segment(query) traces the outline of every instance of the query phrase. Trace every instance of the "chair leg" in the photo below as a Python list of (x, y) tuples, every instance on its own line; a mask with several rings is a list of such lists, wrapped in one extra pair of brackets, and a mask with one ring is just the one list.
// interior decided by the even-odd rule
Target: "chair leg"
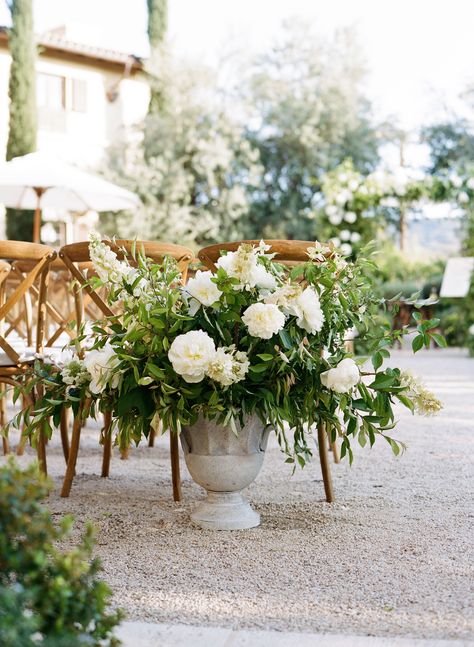
[(173, 497), (175, 502), (181, 501), (182, 497), (179, 456), (179, 444), (177, 435), (169, 430), (170, 442), (171, 466), (172, 475)]
[(69, 438), (68, 434), (69, 420), (69, 410), (67, 407), (63, 407), (61, 412), (60, 425), (60, 431), (62, 447), (64, 458), (67, 466), (69, 455)]
[(149, 435), (148, 438), (148, 447), (154, 447), (155, 441), (156, 433), (154, 429), (150, 429)]
[(332, 503), (334, 500), (334, 494), (330, 470), (328, 458), (327, 441), (327, 436), (324, 424), (320, 423), (318, 426), (318, 443), (321, 467), (326, 497), (327, 502)]
[(112, 411), (104, 411), (104, 429), (103, 434), (104, 440), (103, 453), (102, 468), (101, 477), (109, 477), (109, 472), (110, 465), (112, 446), (112, 432), (111, 428), (112, 422)]
[[(0, 383), (0, 426), (3, 432), (5, 425), (5, 417), (6, 419), (5, 412), (6, 404), (5, 400), (6, 396), (6, 390), (4, 385)], [(9, 445), (8, 436), (2, 435), (3, 454), (6, 455), (9, 453)]]
[(82, 416), (83, 406), (81, 405), (77, 414), (74, 419), (71, 441), (66, 471), (61, 492), (61, 497), (68, 497), (70, 493), (76, 465), (79, 448), (80, 438), (82, 423)]
[(47, 477), (47, 471), (46, 448), (46, 437), (44, 431), (43, 424), (41, 424), (38, 437), (37, 444), (37, 456), (39, 464), (40, 471)]

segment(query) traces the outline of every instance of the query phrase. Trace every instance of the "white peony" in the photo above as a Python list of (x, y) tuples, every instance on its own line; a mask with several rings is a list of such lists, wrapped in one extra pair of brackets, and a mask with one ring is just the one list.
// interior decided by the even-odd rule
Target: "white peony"
[(337, 393), (344, 393), (349, 391), (359, 382), (360, 378), (359, 368), (353, 359), (349, 358), (344, 358), (337, 366), (322, 373), (320, 376), (323, 386)]
[(199, 269), (196, 273), (195, 277), (189, 279), (184, 289), (192, 298), (190, 309), (190, 314), (193, 315), (198, 311), (201, 305), (208, 307), (213, 305), (220, 298), (221, 292), (217, 286), (211, 279), (215, 276), (209, 271), (202, 272)]
[(94, 394), (99, 394), (103, 392), (107, 386), (115, 390), (119, 385), (122, 377), (122, 373), (118, 368), (120, 360), (112, 346), (108, 342), (100, 349), (92, 350), (86, 353), (83, 363), (91, 377), (89, 389)]
[(171, 345), (168, 353), (168, 357), (176, 373), (182, 376), (185, 381), (191, 383), (196, 383), (202, 381), (206, 374), (209, 364), (216, 354), (216, 350), (214, 342), (210, 336), (204, 331), (200, 330), (196, 330), (177, 336)]
[(285, 316), (275, 304), (257, 303), (248, 307), (243, 314), (242, 319), (247, 328), (250, 335), (256, 337), (264, 339), (269, 339), (283, 328), (285, 323)]

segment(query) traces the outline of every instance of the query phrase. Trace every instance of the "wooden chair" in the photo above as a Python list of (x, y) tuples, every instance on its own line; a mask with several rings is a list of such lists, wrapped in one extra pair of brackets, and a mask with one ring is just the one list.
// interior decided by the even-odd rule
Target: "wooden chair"
[[(87, 295), (104, 317), (120, 316), (120, 313), (114, 313), (99, 293), (91, 287), (85, 275), (84, 270), (91, 261), (89, 253), (89, 245), (86, 241), (63, 246), (58, 254), (76, 281), (79, 289), (76, 290), (76, 317), (78, 329), (83, 320), (84, 312), (82, 294)], [(138, 251), (142, 250), (146, 257), (157, 263), (161, 262), (165, 256), (173, 257), (177, 262), (184, 282), (186, 278), (189, 263), (194, 257), (193, 252), (188, 248), (183, 246), (157, 242), (122, 240), (104, 241), (117, 255), (120, 260), (124, 257), (124, 249), (130, 263), (134, 264), (131, 254), (133, 246)], [(61, 496), (65, 497), (69, 496), (77, 460), (82, 422), (80, 414), (74, 421), (67, 465)], [(173, 497), (175, 501), (181, 501), (181, 485), (179, 459), (179, 445), (177, 436), (170, 433), (170, 443)], [(112, 445), (112, 412), (104, 412), (104, 429), (103, 434), (104, 444), (101, 477), (107, 477), (109, 473)]]
[[(43, 349), (45, 316), (45, 307), (47, 296), (49, 266), (56, 256), (55, 250), (44, 245), (17, 241), (0, 241), (0, 253), (2, 278), (0, 288), (0, 346), (3, 351), (0, 355), (0, 383), (17, 387), (21, 390), (24, 399), (33, 407), (35, 396), (41, 396), (42, 386), (38, 386), (38, 392), (32, 396), (25, 393), (24, 386), (20, 380), (33, 361), (35, 353), (42, 353)], [(11, 320), (16, 318), (15, 309), (20, 302), (30, 295), (35, 290), (38, 296), (36, 302), (36, 333), (34, 346), (30, 346), (26, 343), (16, 344), (11, 340), (7, 340), (5, 332), (5, 324), (11, 329)], [(15, 282), (10, 291), (4, 288), (7, 284), (6, 280), (13, 272), (13, 264), (17, 261), (26, 261), (29, 265), (29, 269), (24, 274), (16, 277)], [(47, 470), (44, 429), (40, 428), (38, 433), (37, 448), (38, 458), (41, 470), (46, 474)], [(23, 437), (19, 444), (22, 448), (24, 441)], [(7, 272), (6, 262), (11, 267)], [(26, 357), (26, 351), (30, 352), (30, 357)], [(4, 410), (1, 415), (4, 419)]]
[[(269, 252), (275, 254), (276, 261), (289, 267), (308, 260), (307, 248), (314, 246), (314, 241), (286, 240), (278, 240), (271, 239), (263, 241), (272, 247)], [(318, 446), (326, 499), (329, 502), (333, 502), (335, 498), (328, 458), (328, 444), (332, 451), (335, 462), (339, 463), (339, 456), (337, 443), (331, 441), (324, 424), (320, 423), (318, 427)], [(197, 255), (200, 260), (208, 269), (214, 271), (218, 270), (216, 264), (222, 251), (234, 252), (243, 243), (248, 243), (254, 245), (259, 245), (260, 240), (245, 240), (234, 242), (224, 242), (202, 248)]]

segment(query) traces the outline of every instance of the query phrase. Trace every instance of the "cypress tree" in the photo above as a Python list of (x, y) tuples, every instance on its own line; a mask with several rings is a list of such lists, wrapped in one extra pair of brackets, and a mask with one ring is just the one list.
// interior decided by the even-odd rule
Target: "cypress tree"
[[(13, 0), (9, 3), (12, 19), (12, 26), (9, 32), (9, 47), (12, 59), (11, 64), (9, 82), (10, 113), (9, 118), (9, 131), (6, 156), (7, 160), (35, 151), (36, 147), (36, 126), (35, 60), (36, 52), (34, 41), (32, 0)], [(32, 240), (33, 212), (24, 210), (7, 209), (7, 237), (11, 239), (24, 240)]]
[[(168, 23), (168, 4), (167, 0), (147, 0), (148, 12), (148, 35), (150, 46), (150, 51), (152, 63), (159, 57), (161, 48), (165, 39)], [(149, 107), (149, 114), (156, 114), (162, 112), (165, 100), (164, 93), (164, 88), (161, 86), (159, 78), (152, 79), (150, 100)]]

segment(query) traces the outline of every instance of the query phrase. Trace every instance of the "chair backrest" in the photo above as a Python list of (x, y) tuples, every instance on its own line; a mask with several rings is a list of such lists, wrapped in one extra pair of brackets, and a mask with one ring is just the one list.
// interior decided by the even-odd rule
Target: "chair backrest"
[[(78, 324), (82, 323), (84, 308), (81, 302), (81, 290), (83, 289), (98, 308), (106, 317), (115, 316), (113, 312), (96, 290), (93, 289), (85, 275), (84, 269), (90, 267), (91, 260), (89, 250), (89, 243), (84, 241), (63, 246), (59, 252), (59, 256), (78, 283), (80, 288), (76, 293), (76, 320)], [(121, 239), (113, 241), (103, 240), (117, 255), (120, 260), (126, 256), (131, 265), (135, 264), (131, 254), (134, 248), (137, 252), (142, 252), (144, 256), (158, 263), (162, 261), (165, 256), (169, 256), (175, 259), (181, 272), (183, 284), (186, 279), (189, 264), (194, 257), (193, 251), (184, 246), (158, 242), (125, 240)]]
[[(266, 244), (271, 246), (269, 253), (275, 254), (275, 260), (282, 264), (289, 265), (308, 260), (307, 248), (314, 246), (314, 241), (287, 240), (269, 239), (264, 241)], [(202, 248), (198, 253), (198, 257), (204, 265), (213, 271), (216, 271), (216, 263), (222, 251), (234, 252), (243, 243), (259, 246), (260, 240), (244, 240), (242, 241), (228, 242), (220, 243)]]
[[(43, 348), (44, 330), (49, 266), (56, 256), (56, 252), (48, 246), (20, 241), (0, 241), (0, 257), (4, 277), (1, 287), (7, 286), (8, 277), (13, 276), (14, 280), (10, 291), (1, 289), (0, 321), (2, 325), (0, 337), (0, 346), (13, 364), (21, 365), (20, 354), (8, 343), (3, 333), (4, 324), (13, 313), (15, 308), (21, 301), (30, 302), (27, 298), (34, 289), (36, 293), (36, 351), (41, 352)], [(13, 268), (15, 263), (24, 261), (27, 265), (24, 272), (19, 272)], [(8, 262), (13, 260), (8, 273), (5, 263), (11, 264)]]

